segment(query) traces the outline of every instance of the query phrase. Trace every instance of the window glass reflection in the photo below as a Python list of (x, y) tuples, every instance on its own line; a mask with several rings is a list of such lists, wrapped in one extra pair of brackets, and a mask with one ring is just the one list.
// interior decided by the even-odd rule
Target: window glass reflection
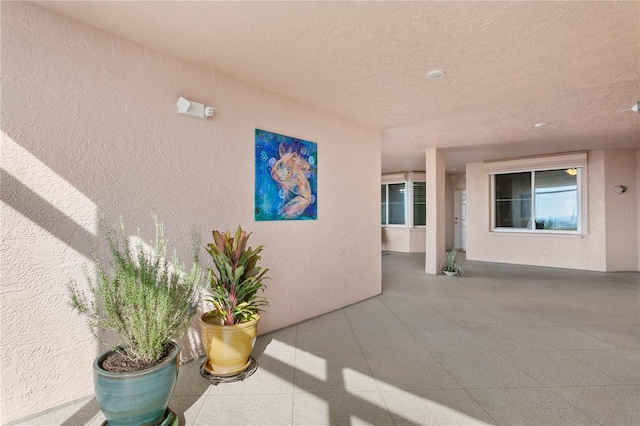
[(577, 175), (572, 175), (563, 170), (551, 170), (535, 172), (535, 228), (546, 230), (577, 230), (578, 216)]

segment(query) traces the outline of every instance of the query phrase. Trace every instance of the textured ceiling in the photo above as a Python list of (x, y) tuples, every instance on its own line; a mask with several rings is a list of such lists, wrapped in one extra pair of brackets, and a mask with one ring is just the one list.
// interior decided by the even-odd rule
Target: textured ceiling
[[(640, 148), (640, 115), (620, 111), (640, 100), (640, 2), (159, 2), (36, 2), (42, 6), (139, 43), (364, 124), (383, 130), (382, 171), (424, 170), (424, 149), (434, 147), (446, 148), (447, 169), (464, 169), (464, 162), (585, 149)], [(443, 68), (447, 75), (441, 80), (426, 80), (426, 71)], [(549, 122), (547, 128), (535, 129), (534, 123)]]

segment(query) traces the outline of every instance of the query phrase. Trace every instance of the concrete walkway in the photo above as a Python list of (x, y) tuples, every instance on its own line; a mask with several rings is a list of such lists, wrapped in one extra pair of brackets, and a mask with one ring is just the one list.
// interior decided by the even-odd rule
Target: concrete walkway
[[(383, 295), (259, 338), (254, 353), (260, 367), (255, 375), (243, 382), (210, 386), (199, 374), (200, 360), (182, 366), (170, 407), (179, 414), (181, 425), (319, 425), (323, 424), (438, 425), (453, 424), (548, 425), (640, 425), (640, 273), (602, 273), (462, 261), (466, 277), (427, 276), (423, 273), (424, 255), (390, 253), (383, 257)], [(88, 399), (19, 423), (27, 425), (99, 425), (104, 420), (94, 399)]]

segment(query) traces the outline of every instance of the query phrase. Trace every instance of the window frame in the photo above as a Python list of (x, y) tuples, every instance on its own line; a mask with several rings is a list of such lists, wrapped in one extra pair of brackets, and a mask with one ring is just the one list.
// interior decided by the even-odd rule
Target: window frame
[[(528, 170), (496, 171), (490, 173), (491, 180), (490, 187), (490, 232), (498, 234), (516, 234), (527, 234), (544, 235), (553, 234), (576, 235), (582, 235), (584, 230), (583, 221), (584, 216), (583, 211), (585, 207), (583, 204), (583, 175), (584, 177), (583, 169), (587, 166), (577, 165), (569, 165), (565, 166), (558, 166), (539, 168), (532, 168)], [(576, 169), (577, 205), (577, 230), (560, 230), (536, 229), (535, 224), (535, 172), (555, 170), (566, 170), (569, 169)], [(514, 174), (517, 173), (531, 173), (531, 213), (530, 228), (496, 227), (496, 199), (495, 176), (505, 174)]]
[[(426, 228), (426, 204), (427, 206), (426, 199), (426, 181), (421, 180), (412, 181), (411, 190), (411, 208), (412, 212), (411, 227), (414, 228), (422, 229)], [(425, 225), (415, 225), (415, 199), (414, 195), (415, 195), (414, 187), (416, 183), (421, 183), (425, 185), (425, 200), (424, 204), (425, 208)]]
[[(399, 180), (397, 181), (392, 181), (381, 183), (381, 186), (384, 186), (386, 191), (386, 200), (385, 205), (386, 219), (386, 223), (380, 225), (383, 227), (398, 228), (407, 228), (408, 219), (407, 202), (408, 197), (407, 180)], [(389, 224), (389, 185), (394, 185), (397, 184), (403, 184), (405, 189), (404, 196), (404, 224)]]

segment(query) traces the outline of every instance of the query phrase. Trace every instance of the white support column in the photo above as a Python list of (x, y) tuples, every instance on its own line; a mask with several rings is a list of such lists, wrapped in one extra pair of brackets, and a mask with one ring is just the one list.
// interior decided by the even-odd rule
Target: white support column
[(425, 154), (426, 160), (426, 212), (427, 217), (426, 222), (426, 239), (425, 272), (429, 274), (439, 274), (440, 262), (445, 252), (445, 162), (443, 152), (439, 149), (433, 148), (426, 150)]

